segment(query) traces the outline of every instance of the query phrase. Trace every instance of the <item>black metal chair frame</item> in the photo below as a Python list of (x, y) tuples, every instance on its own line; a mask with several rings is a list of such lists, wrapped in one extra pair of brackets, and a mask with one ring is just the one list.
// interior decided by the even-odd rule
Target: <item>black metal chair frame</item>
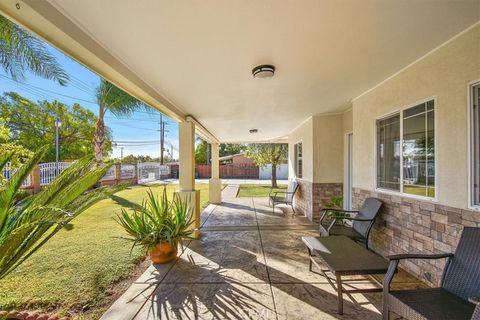
[[(460, 277), (464, 277), (464, 275), (449, 275), (449, 269), (451, 266), (451, 259), (454, 258), (455, 254), (449, 253), (444, 253), (440, 254), (406, 254), (394, 255), (387, 257), (390, 262), (389, 267), (384, 279), (383, 288), (383, 319), (388, 320), (389, 318), (390, 311), (394, 312), (403, 317), (408, 319), (421, 320), (429, 319), (428, 318), (405, 304), (400, 300), (391, 296), (390, 292), (391, 292), (390, 288), (392, 280), (397, 270), (400, 261), (407, 259), (447, 259), (441, 280), (439, 289), (445, 288), (444, 287), (447, 275), (451, 278)], [(468, 297), (468, 301), (476, 306), (470, 320), (480, 320), (480, 297)], [(467, 268), (480, 268), (480, 266), (471, 265)], [(449, 281), (459, 281), (454, 279)]]
[[(374, 224), (376, 216), (370, 219), (344, 216), (334, 215), (330, 215), (329, 218), (333, 219), (332, 221), (326, 230), (329, 235), (331, 230), (339, 220), (344, 220), (364, 222), (370, 222), (369, 226), (368, 226), (365, 239), (360, 240), (359, 238), (352, 239), (356, 241), (364, 243), (367, 249), (369, 249), (368, 238), (369, 240), (369, 235)], [(329, 212), (334, 212), (354, 214), (358, 214), (360, 212), (357, 210), (348, 210), (328, 208), (322, 208), (320, 212), (323, 212), (320, 219), (320, 233), (322, 236), (323, 221), (327, 216)]]
[[(290, 183), (295, 183), (295, 187), (293, 191), (276, 191), (272, 188), (269, 194), (269, 202), (272, 206), (272, 213), (276, 212), (275, 211), (275, 205), (276, 203), (290, 205), (294, 213), (296, 213), (293, 204), (293, 200), (296, 192), (297, 192), (299, 186), (297, 182), (292, 182)], [(277, 194), (284, 194), (285, 196), (280, 198)], [(287, 200), (287, 195), (291, 195), (291, 196), (290, 200)]]

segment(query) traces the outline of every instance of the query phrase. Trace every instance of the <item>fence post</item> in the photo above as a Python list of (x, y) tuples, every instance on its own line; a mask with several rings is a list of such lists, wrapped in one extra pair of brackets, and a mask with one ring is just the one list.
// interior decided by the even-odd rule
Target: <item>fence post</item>
[(119, 184), (121, 180), (121, 164), (115, 164), (115, 178), (116, 184)]
[(134, 177), (133, 177), (135, 180), (137, 185), (138, 183), (138, 162), (137, 164), (133, 164), (134, 168)]
[(39, 193), (41, 189), (40, 182), (40, 169), (39, 165), (35, 165), (35, 166), (32, 172), (31, 177), (32, 190), (33, 194)]

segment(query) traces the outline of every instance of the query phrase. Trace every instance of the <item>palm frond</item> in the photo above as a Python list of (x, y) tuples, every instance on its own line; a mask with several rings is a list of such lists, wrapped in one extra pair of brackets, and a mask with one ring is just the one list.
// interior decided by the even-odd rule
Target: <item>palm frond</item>
[(74, 163), (59, 176), (48, 186), (39, 193), (19, 203), (14, 203), (10, 198), (14, 196), (25, 176), (29, 174), (34, 165), (43, 154), (43, 149), (36, 153), (24, 164), (20, 167), (8, 183), (6, 189), (0, 190), (0, 194), (2, 221), (0, 225), (0, 279), (4, 277), (18, 266), (40, 248), (66, 224), (95, 203), (124, 188), (125, 185), (86, 191), (103, 177), (109, 168), (109, 165), (94, 168), (92, 157), (87, 157)]
[(15, 196), (21, 184), (28, 176), (35, 166), (40, 160), (44, 155), (47, 150), (46, 146), (41, 148), (30, 158), (24, 164), (20, 166), (10, 179), (0, 191), (0, 233), (4, 227), (7, 220), (8, 213), (11, 209)]
[(63, 70), (56, 59), (48, 50), (47, 46), (40, 40), (4, 17), (0, 15), (0, 64), (6, 73), (10, 75), (16, 81), (24, 79), (25, 70), (27, 70), (41, 77), (53, 80), (61, 85), (65, 85), (69, 80), (68, 74)]

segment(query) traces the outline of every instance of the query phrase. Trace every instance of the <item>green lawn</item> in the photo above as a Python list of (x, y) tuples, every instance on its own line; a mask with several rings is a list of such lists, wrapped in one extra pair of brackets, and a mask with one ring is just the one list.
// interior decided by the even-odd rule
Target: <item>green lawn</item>
[(403, 189), (404, 193), (406, 193), (423, 196), (431, 197), (435, 197), (435, 188), (433, 187), (416, 186), (412, 185), (404, 185)]
[[(271, 186), (269, 185), (246, 184), (245, 184), (241, 184), (239, 190), (238, 197), (268, 197), (269, 194), (271, 190)], [(287, 187), (286, 185), (279, 185), (279, 188), (274, 190), (281, 191), (285, 191)]]
[[(115, 237), (126, 235), (121, 228), (113, 219), (122, 207), (129, 208), (134, 203), (139, 204), (146, 195), (147, 187), (132, 187), (98, 203), (75, 219), (67, 229), (62, 230), (56, 235), (42, 248), (15, 271), (0, 282), (0, 310), (7, 309), (37, 308), (65, 310), (79, 310), (92, 308), (102, 310), (102, 302), (108, 289), (113, 284), (128, 277), (139, 260), (145, 254), (139, 249), (135, 249), (130, 256), (131, 243)], [(208, 203), (208, 184), (199, 184), (196, 189), (201, 190), (201, 203), (204, 208)], [(178, 186), (172, 185), (167, 187), (167, 192), (170, 198)], [(162, 187), (156, 186), (151, 188), (154, 193), (161, 193)], [(100, 315), (93, 314), (93, 319)]]

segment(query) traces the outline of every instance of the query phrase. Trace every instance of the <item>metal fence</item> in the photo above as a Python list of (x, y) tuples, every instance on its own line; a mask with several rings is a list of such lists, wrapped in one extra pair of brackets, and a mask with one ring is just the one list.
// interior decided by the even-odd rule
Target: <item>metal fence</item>
[(116, 177), (116, 168), (113, 164), (101, 180), (114, 180)]
[[(9, 180), (14, 174), (16, 170), (11, 168), (11, 163), (7, 163), (6, 166), (4, 166), (2, 174), (5, 179)], [(31, 175), (30, 175), (22, 182), (21, 187), (28, 187), (32, 185), (32, 182)]]
[(135, 176), (135, 167), (134, 165), (126, 164), (122, 164), (121, 167), (121, 178), (134, 178)]
[(138, 183), (142, 184), (143, 183), (152, 182), (156, 180), (161, 180), (170, 177), (170, 167), (166, 165), (160, 165), (159, 163), (151, 162), (147, 162), (143, 163), (138, 163)]
[(56, 163), (54, 162), (51, 162), (47, 163), (42, 163), (37, 166), (39, 166), (40, 174), (40, 186), (42, 186), (50, 184), (56, 177), (58, 175), (70, 166), (72, 164), (69, 162), (59, 162), (58, 165), (58, 171), (57, 173), (56, 167)]

